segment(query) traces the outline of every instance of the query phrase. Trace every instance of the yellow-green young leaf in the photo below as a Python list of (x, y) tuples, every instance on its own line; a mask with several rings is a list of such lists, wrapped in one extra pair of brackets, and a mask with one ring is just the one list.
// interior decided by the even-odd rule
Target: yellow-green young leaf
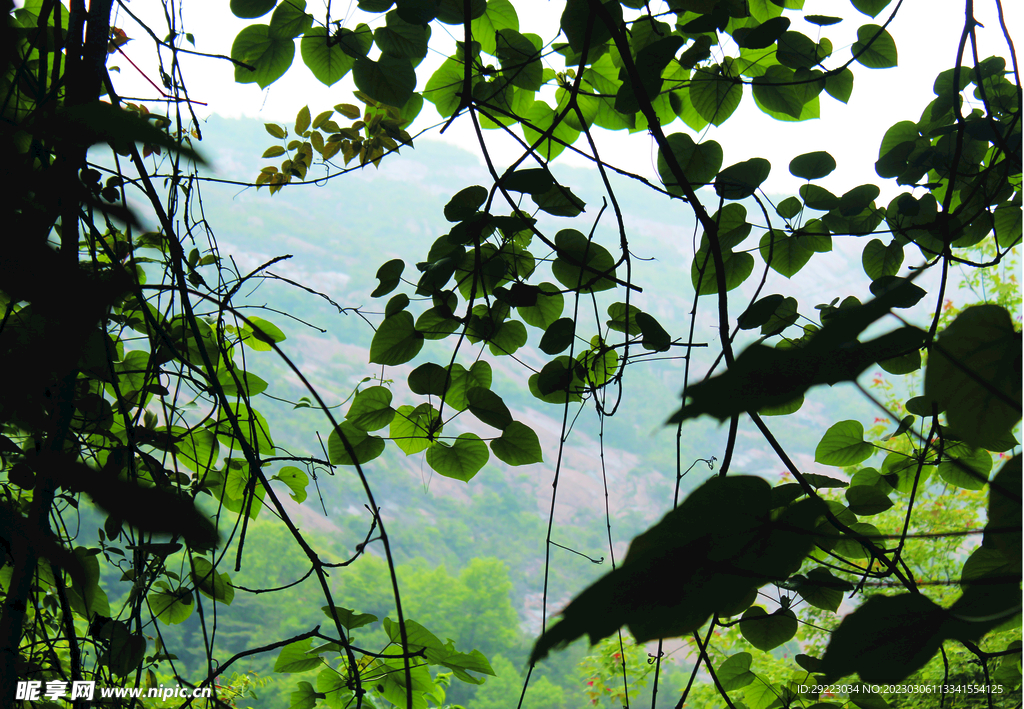
[(281, 146), (271, 146), (263, 153), (262, 158), (270, 158), (277, 157), (282, 155), (287, 151)]
[(397, 410), (389, 428), (389, 436), (407, 456), (429, 448), (444, 429), (438, 419), (438, 410), (429, 404), (423, 404), (415, 408), (407, 405), (400, 406)]
[(295, 502), (300, 503), (306, 499), (307, 495), (306, 490), (309, 480), (308, 476), (305, 472), (298, 468), (293, 466), (285, 466), (272, 478), (285, 483), (292, 491), (291, 497)]
[(227, 573), (218, 574), (214, 566), (205, 558), (196, 556), (193, 561), (193, 569), (191, 576), (196, 588), (209, 598), (230, 605), (234, 597), (234, 588)]
[(266, 123), (265, 128), (269, 134), (276, 138), (280, 138), (281, 139), (285, 138), (287, 134), (285, 129), (279, 125), (271, 123)]
[(500, 460), (511, 466), (518, 466), (542, 462), (542, 452), (538, 438), (535, 432), (525, 425), (517, 421), (513, 421), (503, 431), (500, 437), (491, 441), (490, 446), (493, 453)]
[(431, 468), (443, 476), (467, 482), (475, 476), (486, 463), (489, 457), (487, 446), (477, 435), (470, 433), (461, 434), (451, 446), (443, 441), (438, 441), (427, 450), (426, 459)]
[(295, 132), (300, 135), (304, 134), (309, 127), (311, 118), (310, 115), (310, 111), (308, 106), (304, 106), (297, 114), (295, 122)]

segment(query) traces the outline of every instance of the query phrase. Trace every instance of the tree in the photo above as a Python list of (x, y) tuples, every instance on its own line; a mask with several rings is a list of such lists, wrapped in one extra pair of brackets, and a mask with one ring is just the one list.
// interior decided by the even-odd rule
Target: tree
[[(616, 414), (627, 371), (638, 362), (680, 352), (686, 362), (680, 410), (664, 413), (680, 433), (699, 416), (729, 422), (723, 448), (701, 457), (721, 461), (715, 475), (679, 500), (687, 468), (677, 446), (677, 492), (667, 516), (633, 541), (612, 571), (581, 592), (536, 642), (532, 666), (552, 650), (585, 634), (594, 644), (624, 627), (640, 642), (690, 637), (695, 649), (693, 676), (704, 670), (724, 702), (745, 685), (759, 687), (742, 695), (748, 707), (810, 705), (820, 697), (801, 689), (855, 676), (857, 682), (899, 686), (939, 653), (968, 652), (980, 668), (989, 703), (999, 699), (991, 677), (1019, 684), (1021, 330), (1005, 303), (984, 302), (943, 321), (950, 271), (955, 265), (985, 273), (1011, 258), (1020, 241), (1020, 82), (1006, 24), (988, 31), (1006, 39), (1012, 67), (1000, 55), (982, 59), (980, 26), (969, 1), (954, 66), (940, 73), (920, 119), (892, 125), (879, 148), (876, 173), (906, 189), (884, 206), (877, 183), (835, 194), (820, 184), (837, 166), (828, 151), (794, 154), (788, 172), (805, 181), (797, 195), (774, 199), (761, 189), (773, 168), (754, 155), (724, 168), (724, 148), (701, 131), (722, 125), (749, 94), (759, 110), (783, 122), (818, 118), (822, 100), (846, 103), (856, 72), (893, 67), (897, 40), (885, 29), (902, 5), (856, 0), (845, 17), (803, 14), (801, 1), (670, 0), (666, 13), (644, 3), (566, 0), (557, 39), (530, 34), (509, 0), (362, 0), (366, 22), (349, 25), (301, 0), (232, 0), (231, 9), (254, 22), (234, 39), (235, 80), (265, 87), (285, 76), (296, 54), (325, 85), (351, 73), (358, 91), (331, 111), (300, 110), (293, 126), (266, 125), (278, 143), (265, 150), (281, 165), (265, 167), (254, 184), (275, 193), (312, 181), (310, 171), (322, 163), (330, 176), (385, 160), (415, 137), (407, 130), (427, 100), (447, 122), (469, 120), (479, 134), (491, 185), (467, 185), (444, 208), (449, 230), (424, 253), (382, 264), (373, 297), (390, 298), (369, 345), (376, 383), (358, 388), (340, 420), (287, 356), (284, 333), (273, 322), (242, 313), (233, 300), (264, 269), (232, 271), (211, 235), (200, 246), (198, 125), (191, 125), (178, 58), (189, 38), (173, 21), (165, 40), (152, 39), (174, 59), (163, 79), (175, 110), (171, 119), (119, 99), (104, 58), (128, 38), (110, 25), (110, 2), (36, 0), (11, 13), (4, 28), (4, 161), (23, 179), (4, 195), (4, 213), (19, 236), (0, 267), (2, 363), (14, 377), (2, 396), (3, 536), (11, 560), (3, 578), (3, 697), (15, 696), (15, 681), (155, 685), (158, 673), (189, 682), (164, 647), (160, 627), (185, 621), (195, 612), (204, 631), (203, 688), (249, 653), (278, 651), (274, 671), (319, 672), (297, 684), (292, 707), (443, 704), (447, 671), (468, 684), (494, 673), (483, 653), (444, 641), (405, 614), (385, 520), (363, 469), (390, 446), (468, 484), (493, 456), (509, 467), (556, 459), (551, 523), (557, 499), (562, 447), (580, 408), (594, 406), (603, 427)], [(601, 160), (598, 128), (648, 133), (656, 143), (665, 209), (685, 208), (702, 232), (686, 271), (694, 292), (690, 333), (673, 336), (637, 304), (626, 220), (614, 191), (614, 167)], [(330, 631), (316, 629), (238, 652), (216, 665), (216, 610), (236, 598), (248, 531), (262, 513), (281, 517), (308, 574), (317, 581)], [(861, 389), (898, 424), (886, 439), (865, 438), (863, 421), (840, 420), (822, 431), (816, 463), (849, 470), (850, 475), (809, 473), (795, 464), (770, 416), (791, 416), (821, 385), (853, 382), (870, 367), (900, 377), (923, 371), (923, 388), (888, 403)], [(327, 562), (299, 531), (280, 498), (285, 491), (302, 504), (311, 474), (330, 466), (351, 466), (371, 512), (365, 542), (352, 558)], [(273, 352), (308, 386), (308, 399), (331, 425), (323, 454), (293, 454), (278, 450), (270, 424), (255, 407), (267, 383), (246, 368), (251, 352)], [(495, 386), (488, 357), (514, 359), (534, 330), (551, 360), (524, 375), (529, 391), (562, 415), (559, 451), (542, 451), (537, 434), (515, 417)], [(869, 236), (861, 250), (870, 288), (812, 308), (798, 301), (800, 271), (837, 241)], [(742, 650), (716, 665), (721, 628), (738, 628), (742, 642), (763, 653), (800, 634), (806, 605), (835, 614), (845, 594), (875, 590), (829, 632), (819, 655), (798, 654), (781, 676), (774, 660)], [(378, 541), (396, 620), (334, 604), (328, 571), (340, 573)], [(921, 500), (947, 494), (941, 487), (983, 490), (985, 529), (956, 526), (922, 537)], [(911, 547), (953, 535), (982, 540), (966, 559), (942, 559), (960, 570), (951, 594), (914, 561)], [(599, 210), (560, 180), (553, 159), (579, 143), (600, 173), (605, 193)], [(731, 470), (743, 434), (756, 431), (792, 479), (773, 485)], [(78, 545), (60, 515), (84, 501), (83, 492), (104, 512), (100, 539)], [(522, 158), (505, 168), (490, 159), (484, 130), (505, 130), (523, 145)], [(416, 74), (440, 28), (459, 35), (454, 51), (429, 77)], [(697, 374), (698, 311), (714, 313), (715, 357)], [(111, 606), (102, 570), (117, 566), (131, 589), (120, 607)], [(407, 378), (408, 400), (395, 401), (386, 370), (422, 357)], [(127, 198), (137, 190), (161, 228), (142, 233)], [(383, 649), (355, 646), (351, 631), (380, 621)], [(858, 24), (848, 55), (824, 35)], [(111, 165), (93, 161), (90, 146), (111, 144)], [(836, 701), (868, 704), (863, 683)], [(754, 294), (737, 301), (737, 288), (759, 271)], [(548, 614), (549, 522), (545, 558), (545, 616)], [(794, 28), (798, 17), (817, 27), (814, 38)], [(923, 273), (941, 274), (929, 300)], [(915, 326), (916, 303), (936, 303)], [(61, 294), (43, 285), (55, 277), (68, 286)]]

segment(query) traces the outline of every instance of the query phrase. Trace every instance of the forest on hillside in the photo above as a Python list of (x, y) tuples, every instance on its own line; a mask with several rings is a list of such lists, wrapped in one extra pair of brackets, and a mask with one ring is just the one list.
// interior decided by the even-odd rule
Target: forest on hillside
[[(1021, 704), (1021, 86), (1010, 32), (999, 0), (933, 11), (960, 36), (925, 84), (927, 100), (903, 116), (888, 115), (889, 96), (871, 95), (888, 130), (859, 156), (874, 169), (867, 184), (846, 184), (836, 156), (861, 133), (838, 127), (824, 146), (798, 143), (774, 164), (727, 130), (734, 125), (833, 123), (870, 74), (898, 68), (900, 31), (926, 11), (880, 0), (803, 7), (803, 0), (565, 0), (550, 17), (511, 0), (361, 0), (346, 10), (301, 0), (231, 0), (223, 9), (231, 47), (202, 43), (179, 1), (32, 0), (5, 7), (0, 157), (18, 179), (1, 196), (11, 235), (0, 263), (0, 599), (0, 705), (19, 706), (557, 709), (630, 706), (754, 709), (1010, 708)], [(301, 70), (339, 93), (330, 106), (299, 102), (285, 121), (200, 117), (188, 89), (191, 60), (230, 64), (235, 84), (287, 87)], [(651, 174), (632, 173), (608, 159), (610, 131), (651, 147)], [(471, 153), (429, 138), (458, 122), (477, 139)], [(130, 70), (146, 77), (148, 99), (131, 95)]]

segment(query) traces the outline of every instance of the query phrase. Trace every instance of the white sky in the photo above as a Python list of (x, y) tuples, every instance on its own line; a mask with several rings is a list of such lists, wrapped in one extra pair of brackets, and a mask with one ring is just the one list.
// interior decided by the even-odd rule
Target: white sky
[[(757, 155), (769, 159), (774, 167), (766, 187), (770, 191), (795, 191), (801, 182), (788, 174), (788, 162), (795, 154), (826, 149), (835, 156), (840, 168), (822, 184), (838, 194), (857, 184), (879, 181), (873, 169), (880, 140), (888, 127), (899, 120), (916, 120), (933, 96), (931, 88), (935, 74), (953, 65), (962, 24), (964, 3), (950, 0), (906, 0), (889, 29), (899, 49), (899, 67), (875, 71), (854, 63), (855, 83), (849, 106), (821, 93), (821, 119), (796, 123), (781, 123), (759, 112), (747, 90), (740, 108), (720, 129), (710, 128), (702, 139), (715, 138), (725, 149), (725, 166)], [(314, 115), (341, 102), (354, 102), (350, 75), (330, 89), (319, 83), (305, 67), (297, 50), (291, 70), (264, 91), (255, 84), (234, 84), (232, 66), (226, 61), (182, 56), (191, 97), (209, 103), (207, 111), (230, 117), (247, 116), (277, 122), (291, 121), (300, 107), (308, 104)], [(179, 0), (186, 30), (193, 33), (198, 51), (228, 55), (235, 34), (250, 23), (269, 22), (269, 14), (257, 20), (239, 20), (230, 14), (227, 1)], [(803, 12), (845, 17), (844, 22), (821, 30), (834, 43), (834, 53), (826, 63), (830, 68), (848, 60), (858, 25), (870, 23), (883, 24), (895, 1), (873, 20), (839, 0), (807, 0)], [(655, 177), (653, 140), (647, 135), (601, 132), (597, 142), (606, 160), (649, 177)], [(520, 32), (533, 32), (547, 39), (556, 36), (561, 3), (544, 0), (513, 0), (519, 12)], [(133, 20), (121, 11), (114, 22), (135, 39), (124, 48), (130, 59), (159, 83), (155, 51)], [(993, 1), (977, 1), (974, 15), (985, 27), (978, 27), (980, 57), (1009, 54), (1000, 34)], [(122, 57), (113, 54), (109, 63), (122, 69), (114, 78), (118, 90), (124, 96), (154, 96), (154, 91)], [(128, 6), (162, 36), (168, 28), (158, 1), (135, 0)], [(475, 138), (468, 118), (458, 120), (442, 138), (477, 152)], [(347, 27), (371, 19), (355, 9), (355, 3), (334, 2), (331, 16), (338, 19), (346, 9)], [(419, 70), (419, 91), (445, 55), (438, 52), (427, 56)], [(500, 131), (486, 131), (490, 146), (505, 163), (519, 155), (500, 149)], [(1003, 0), (1011, 32), (1019, 26), (1020, 2)], [(426, 128), (440, 119), (427, 101), (414, 128)], [(432, 44), (449, 54), (454, 44), (434, 23)], [(795, 14), (792, 28), (816, 39), (818, 29)], [(307, 10), (322, 17), (324, 0), (308, 0)], [(667, 127), (667, 132), (690, 131), (680, 120)], [(558, 71), (564, 69), (557, 54), (547, 64)], [(567, 151), (558, 160), (583, 164)], [(894, 182), (883, 193), (883, 200), (897, 192)], [(585, 147), (583, 136), (575, 145)]]

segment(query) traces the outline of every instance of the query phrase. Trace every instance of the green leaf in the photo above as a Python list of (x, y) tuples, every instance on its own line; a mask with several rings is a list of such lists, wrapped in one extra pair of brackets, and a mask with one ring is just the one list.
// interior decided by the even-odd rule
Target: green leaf
[(358, 392), (346, 415), (346, 419), (354, 426), (365, 431), (374, 431), (389, 425), (395, 416), (395, 410), (391, 407), (392, 395), (390, 389), (382, 386), (374, 386)]
[[(538, 153), (542, 158), (549, 161), (560, 155), (567, 145), (573, 144), (578, 137), (580, 133), (569, 125), (568, 121), (563, 121), (556, 124), (557, 116), (554, 110), (544, 101), (534, 101), (526, 111), (522, 125), (525, 138), (531, 145), (535, 146)], [(541, 194), (533, 194), (535, 202)]]
[(297, 686), (297, 690), (290, 692), (290, 705), (288, 709), (314, 709), (317, 699), (325, 699), (326, 695), (315, 690), (312, 684), (306, 681), (300, 681)]
[(301, 503), (307, 498), (306, 488), (309, 482), (308, 476), (305, 472), (298, 468), (293, 466), (285, 466), (272, 478), (284, 482), (292, 491), (291, 497), (296, 503)]
[[(711, 254), (703, 250), (698, 252), (697, 256), (691, 264), (691, 281), (696, 289), (700, 283), (698, 291), (701, 295), (718, 293), (718, 279), (715, 265)], [(752, 273), (754, 265), (754, 258), (747, 252), (734, 253), (729, 251), (723, 253), (725, 290), (730, 291), (742, 284)], [(705, 271), (701, 275), (701, 265)]]
[(852, 51), (856, 60), (866, 67), (875, 69), (896, 67), (898, 59), (897, 48), (891, 35), (882, 27), (872, 24), (867, 24), (858, 28), (858, 41), (852, 45)]
[(357, 59), (353, 69), (353, 78), (358, 89), (374, 100), (389, 106), (400, 108), (408, 102), (414, 91), (416, 84), (415, 71), (407, 58), (384, 54), (376, 61), (363, 57)]
[(892, 0), (852, 0), (853, 6), (862, 13), (875, 18)]
[(568, 288), (583, 293), (602, 291), (615, 288), (615, 276), (614, 259), (604, 247), (595, 243), (575, 229), (566, 229), (558, 232), (555, 238), (556, 258), (551, 265), (552, 272), (556, 279)]
[(902, 246), (896, 238), (886, 247), (880, 239), (872, 239), (865, 247), (862, 253), (862, 263), (864, 271), (873, 281), (885, 276), (893, 276), (897, 275), (904, 259), (904, 254)]
[(475, 387), (468, 390), (466, 395), (469, 411), (481, 421), (500, 430), (507, 428), (513, 421), (511, 414), (502, 399), (488, 388)]
[(292, 40), (312, 28), (313, 17), (305, 12), (306, 0), (284, 0), (275, 10), (271, 19), (269, 32), (270, 36), (276, 39), (285, 39)]
[(554, 355), (561, 353), (571, 345), (575, 336), (575, 321), (571, 318), (561, 318), (548, 327), (543, 335), (539, 344), (540, 349), (547, 354)]
[(528, 91), (538, 91), (543, 84), (543, 65), (540, 60), (541, 53), (539, 48), (528, 38), (520, 34), (514, 29), (507, 28), (498, 30), (496, 41), (496, 55), (500, 60), (504, 75), (512, 85)]
[(475, 185), (461, 190), (452, 197), (444, 208), (445, 218), (450, 222), (461, 222), (475, 215), (488, 198), (488, 190), (481, 186)]
[(269, 25), (258, 24), (246, 27), (236, 36), (231, 49), (231, 58), (254, 67), (254, 71), (243, 66), (235, 65), (234, 78), (237, 83), (257, 83), (261, 88), (265, 88), (282, 76), (289, 68), (293, 60), (295, 52), (294, 42), (290, 39), (271, 36)]
[(401, 275), (404, 269), (404, 262), (399, 259), (393, 259), (382, 265), (377, 272), (376, 277), (379, 281), (379, 284), (371, 294), (371, 297), (380, 297), (389, 293), (401, 282)]
[(409, 312), (404, 311), (385, 319), (378, 328), (372, 339), (370, 349), (370, 362), (386, 365), (396, 365), (405, 363), (414, 358), (419, 352), (423, 345), (423, 335), (415, 330), (413, 318)]
[(757, 648), (764, 651), (768, 651), (784, 644), (794, 637), (798, 628), (798, 624), (795, 613), (787, 608), (777, 610), (770, 615), (762, 608), (758, 606), (753, 606), (744, 613), (739, 623), (741, 633), (745, 639)]
[[(695, 143), (689, 135), (684, 133), (674, 133), (667, 137), (669, 146), (686, 179), (692, 187), (710, 183), (715, 177), (721, 167), (723, 156), (722, 148), (717, 142), (709, 140), (699, 144)], [(657, 165), (660, 178), (668, 191), (675, 195), (683, 195), (683, 189), (672, 173), (663, 153), (659, 150)]]
[(836, 167), (836, 161), (828, 152), (818, 151), (799, 155), (790, 162), (789, 169), (791, 174), (802, 179), (809, 180), (820, 179), (832, 173)]
[(300, 53), (303, 61), (313, 74), (316, 79), (327, 86), (332, 86), (343, 78), (355, 65), (355, 59), (345, 52), (341, 43), (332, 43), (326, 27), (315, 27), (305, 33), (300, 42)]
[[(428, 43), (431, 32), (429, 26), (424, 26), (407, 22), (400, 16), (400, 11), (391, 11), (386, 14), (386, 26), (377, 28), (374, 34), (374, 41), (384, 54), (407, 59), (417, 60), (425, 56), (428, 50)], [(403, 104), (389, 104), (399, 107)]]
[(515, 8), (509, 0), (487, 0), (485, 13), (477, 18), (472, 20), (471, 29), (474, 40), (480, 42), (481, 50), (488, 54), (495, 55), (497, 50), (497, 32), (504, 29), (519, 30), (519, 22)]
[(825, 91), (831, 96), (844, 104), (848, 102), (852, 94), (854, 82), (854, 73), (848, 68), (844, 68), (836, 74), (830, 74), (826, 77), (825, 84)]
[(791, 234), (778, 230), (771, 230), (762, 237), (759, 244), (759, 251), (763, 260), (774, 270), (789, 279), (802, 269), (813, 255), (814, 251), (806, 246), (803, 239), (798, 234)]
[(531, 194), (531, 198), (541, 210), (555, 216), (574, 217), (585, 211), (585, 202), (577, 197), (569, 188), (556, 184), (547, 192), (536, 194)]
[(557, 286), (551, 283), (545, 282), (540, 284), (535, 306), (521, 306), (517, 308), (520, 317), (528, 324), (536, 328), (546, 329), (560, 317), (564, 306), (564, 299)]
[(429, 362), (415, 368), (408, 377), (409, 388), (416, 394), (423, 395), (443, 396), (448, 389), (452, 379), (445, 367)]
[(741, 200), (753, 195), (770, 173), (771, 165), (768, 160), (761, 158), (753, 158), (746, 161), (735, 164), (719, 172), (714, 183), (716, 193), (722, 198), (732, 200)]
[(949, 484), (965, 489), (974, 490), (980, 490), (984, 488), (993, 466), (992, 455), (985, 449), (976, 449), (962, 450), (965, 446), (957, 446), (950, 454), (954, 459), (944, 461), (938, 465), (938, 475)]
[(696, 75), (689, 84), (688, 93), (690, 101), (694, 109), (704, 120), (716, 126), (722, 125), (735, 111), (742, 99), (743, 91), (742, 85), (737, 79), (717, 74), (709, 76), (701, 72)]
[(844, 591), (852, 591), (854, 587), (848, 582), (835, 576), (826, 568), (818, 567), (808, 572), (806, 577), (793, 577), (800, 580), (797, 590), (801, 597), (812, 606), (833, 612), (837, 612), (842, 603)]
[(485, 360), (478, 360), (468, 370), (458, 364), (453, 365), (451, 372), (451, 384), (446, 397), (446, 403), (456, 410), (462, 411), (468, 407), (468, 391), (475, 387), (489, 388), (492, 380), (492, 373), (490, 365)]
[(335, 615), (342, 626), (349, 630), (353, 630), (378, 621), (378, 617), (374, 615), (358, 613), (352, 610), (337, 606), (328, 605), (320, 607), (327, 617), (333, 620)]
[(311, 656), (307, 654), (311, 650), (312, 638), (291, 643), (282, 648), (274, 665), (273, 672), (288, 673), (304, 672), (319, 667), (323, 662), (319, 656)]
[(671, 337), (655, 318), (644, 312), (638, 312), (636, 315), (636, 321), (640, 328), (642, 336), (641, 344), (645, 349), (653, 351), (668, 351), (671, 346)]
[(446, 118), (454, 114), (460, 105), (464, 79), (463, 62), (449, 58), (432, 74), (423, 91), (424, 98), (433, 103), (440, 116)]
[(828, 52), (824, 51), (809, 38), (801, 33), (794, 31), (785, 31), (778, 40), (777, 58), (782, 65), (795, 69), (810, 69), (825, 59)]
[[(587, 34), (587, 27), (592, 11), (588, 0), (567, 0), (565, 7), (560, 19), (560, 26), (565, 35), (571, 50), (575, 53), (580, 53), (583, 49)], [(610, 37), (609, 28), (602, 22), (598, 20), (593, 22), (590, 37), (591, 47), (598, 47), (605, 43)], [(615, 27), (623, 21), (622, 8), (618, 0), (609, 0), (603, 3), (604, 10), (610, 14)]]
[(799, 82), (797, 75), (792, 69), (778, 65), (768, 67), (766, 74), (753, 78), (752, 93), (756, 104), (764, 112), (776, 119), (786, 121), (802, 121), (819, 117), (819, 102), (813, 86), (818, 83), (808, 79), (806, 84)]
[(865, 460), (874, 453), (874, 447), (870, 443), (863, 441), (863, 425), (853, 419), (837, 423), (830, 427), (817, 446), (815, 453), (815, 461), (822, 464), (839, 467), (855, 465)]
[(542, 462), (543, 458), (539, 440), (535, 432), (527, 426), (514, 420), (504, 428), (500, 437), (490, 442), (491, 450), (498, 459), (511, 466), (518, 466)]
[(477, 435), (470, 433), (464, 433), (458, 437), (454, 443), (450, 445), (443, 441), (438, 441), (426, 451), (426, 459), (431, 468), (443, 476), (467, 482), (471, 479), (483, 468), (489, 457), (487, 446)]
[(1022, 233), (1022, 212), (1019, 204), (1006, 203), (999, 205), (994, 212), (994, 228), (999, 246), (1003, 248), (1009, 248), (1020, 242)]
[(554, 179), (548, 170), (540, 168), (530, 168), (506, 172), (499, 181), (499, 185), (510, 191), (532, 194), (547, 192), (554, 186)]
[[(348, 421), (344, 421), (330, 433), (328, 440), (328, 458), (334, 465), (350, 465), (363, 464), (378, 457), (383, 451), (385, 447), (384, 441), (381, 437), (368, 435), (366, 431), (358, 428)], [(342, 433), (352, 449), (352, 455), (348, 452), (341, 438)]]
[(628, 315), (628, 335), (635, 336), (641, 333), (640, 325), (636, 322), (636, 315), (641, 312), (636, 306), (630, 305), (627, 307), (626, 303), (617, 302), (608, 307), (607, 311), (611, 319), (606, 321), (606, 323), (610, 329), (619, 332), (627, 332), (627, 313)]
[(737, 323), (741, 329), (747, 330), (760, 327), (769, 321), (769, 320), (786, 298), (779, 294), (773, 294), (762, 298), (754, 303), (742, 314), (738, 318)]
[(235, 396), (254, 397), (267, 389), (268, 383), (251, 372), (244, 372), (237, 370), (230, 370), (226, 367), (217, 371), (217, 378), (227, 396)]
[(739, 35), (737, 42), (742, 48), (751, 49), (763, 49), (775, 44), (791, 24), (791, 20), (787, 17), (776, 16), (762, 20), (760, 24), (744, 32), (734, 32)]
[(158, 620), (164, 623), (179, 624), (188, 619), (192, 612), (194, 607), (192, 596), (188, 590), (183, 588), (173, 591), (166, 589), (162, 590), (158, 587), (146, 595), (151, 611)]
[(839, 204), (839, 198), (826, 189), (817, 185), (809, 184), (805, 184), (800, 187), (799, 191), (800, 195), (807, 207), (820, 211), (826, 211), (830, 210)]
[(845, 493), (849, 509), (859, 516), (869, 516), (882, 513), (892, 507), (893, 503), (886, 493), (875, 487), (858, 485), (847, 488)]
[(229, 6), (231, 11), (236, 17), (244, 19), (251, 19), (261, 17), (274, 8), (277, 0), (230, 0)]
[(992, 304), (968, 307), (940, 334), (933, 346), (925, 374), (925, 397), (938, 402), (941, 410), (945, 410), (951, 428), (967, 442), (977, 447), (990, 448), (995, 440), (1007, 434), (1021, 418), (1021, 360), (1022, 340), (1021, 333), (1015, 329), (1009, 313), (1002, 307)]
[(728, 692), (743, 688), (755, 681), (756, 675), (749, 670), (752, 663), (752, 654), (745, 652), (741, 652), (730, 656), (721, 664), (717, 671), (717, 677), (723, 689)]
[(110, 609), (107, 595), (99, 583), (100, 579), (100, 568), (96, 549), (89, 549), (82, 547), (76, 547), (72, 553), (82, 570), (78, 577), (73, 579), (72, 585), (68, 592), (69, 600), (74, 611), (80, 616), (88, 620), (92, 619), (97, 615), (110, 617)]
[(439, 411), (429, 404), (423, 404), (415, 408), (406, 405), (399, 407), (389, 429), (391, 438), (407, 456), (426, 449), (431, 446), (444, 429), (439, 420)]
[(226, 572), (218, 574), (212, 564), (203, 557), (196, 556), (193, 560), (193, 569), (190, 575), (196, 588), (209, 598), (230, 605), (234, 598), (234, 588), (231, 583), (230, 577)]

